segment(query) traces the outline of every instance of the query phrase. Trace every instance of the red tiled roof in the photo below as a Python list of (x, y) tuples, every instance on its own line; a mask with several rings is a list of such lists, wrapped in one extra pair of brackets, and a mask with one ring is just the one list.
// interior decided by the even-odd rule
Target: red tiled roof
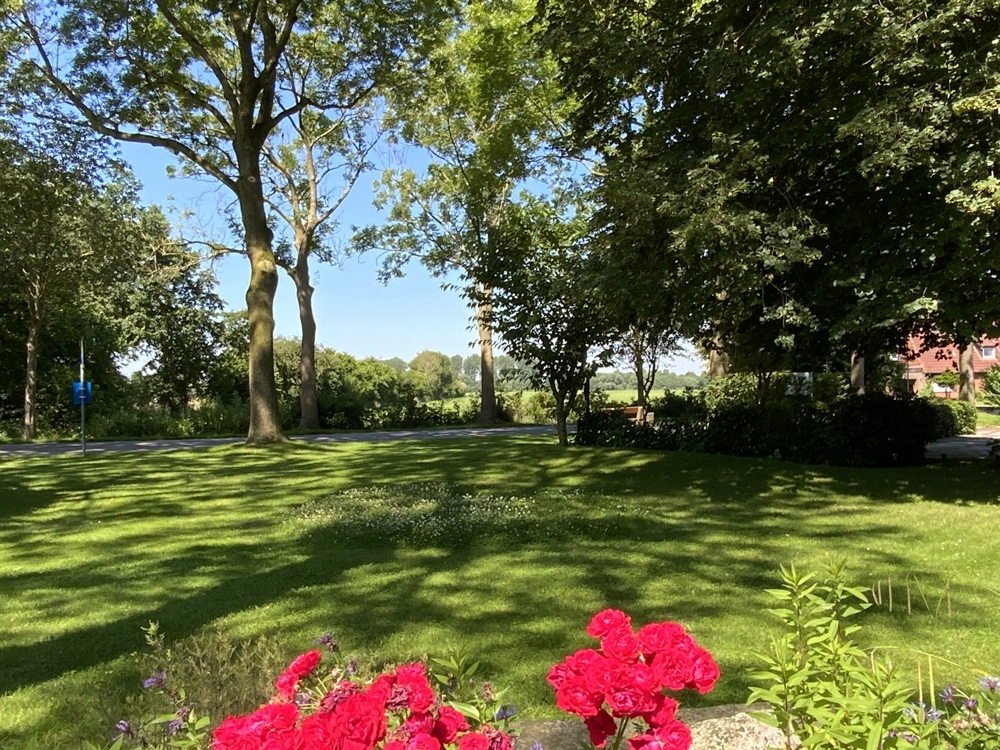
[[(931, 349), (921, 353), (923, 342), (922, 337), (911, 337), (908, 343), (908, 352), (903, 355), (909, 366), (913, 368), (920, 367), (926, 375), (938, 374), (946, 369), (958, 370), (958, 362), (959, 350), (954, 346)], [(984, 338), (973, 349), (973, 368), (976, 373), (984, 372), (1000, 362), (998, 358), (984, 359), (982, 355), (982, 346), (993, 346), (1000, 353), (1000, 339), (990, 339)]]

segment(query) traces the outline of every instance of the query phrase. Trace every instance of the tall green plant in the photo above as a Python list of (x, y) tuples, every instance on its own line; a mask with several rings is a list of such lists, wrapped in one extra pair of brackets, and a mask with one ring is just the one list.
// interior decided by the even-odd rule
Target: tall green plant
[(863, 589), (847, 586), (844, 564), (830, 566), (826, 580), (815, 580), (812, 574), (799, 574), (794, 567), (781, 567), (782, 588), (767, 591), (780, 604), (769, 611), (785, 625), (785, 634), (773, 638), (769, 654), (756, 654), (766, 666), (751, 676), (765, 685), (751, 689), (750, 701), (766, 701), (775, 713), (756, 716), (785, 733), (787, 747), (792, 748), (799, 742), (805, 747), (880, 749), (912, 746), (904, 739), (907, 702), (911, 695), (907, 685), (896, 678), (892, 664), (860, 649), (850, 638), (861, 627), (847, 620), (870, 606)]

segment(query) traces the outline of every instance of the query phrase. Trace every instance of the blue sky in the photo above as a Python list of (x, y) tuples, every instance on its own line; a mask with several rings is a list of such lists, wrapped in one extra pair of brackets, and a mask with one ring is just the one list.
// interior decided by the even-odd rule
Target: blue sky
[[(345, 259), (340, 267), (313, 263), (314, 308), (318, 341), (327, 347), (359, 357), (400, 358), (408, 361), (425, 349), (466, 356), (475, 352), (468, 305), (456, 292), (441, 290), (442, 279), (432, 277), (419, 263), (411, 263), (405, 276), (383, 285), (377, 279), (378, 259), (372, 255)], [(205, 232), (220, 240), (226, 224), (217, 218), (220, 201), (230, 202), (228, 191), (207, 180), (167, 177), (167, 168), (175, 162), (169, 153), (150, 146), (123, 144), (122, 153), (143, 185), (141, 196), (146, 204), (160, 204), (176, 224), (182, 212), (191, 212)], [(345, 243), (353, 226), (377, 223), (380, 217), (372, 204), (372, 185), (379, 173), (374, 172), (360, 179), (339, 213), (338, 239)], [(216, 264), (220, 293), (229, 309), (243, 309), (250, 267), (243, 256), (233, 256)], [(275, 303), (276, 336), (299, 336), (299, 323), (293, 283), (282, 271)], [(671, 362), (667, 368), (676, 372), (701, 371), (703, 365), (696, 357), (682, 356)]]

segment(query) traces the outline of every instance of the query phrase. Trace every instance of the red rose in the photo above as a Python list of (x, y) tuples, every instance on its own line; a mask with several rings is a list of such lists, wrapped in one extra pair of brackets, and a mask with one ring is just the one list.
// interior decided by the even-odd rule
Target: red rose
[(646, 733), (634, 736), (628, 739), (630, 750), (664, 750), (663, 744), (660, 739), (651, 733)]
[(382, 750), (406, 750), (406, 744), (397, 740), (395, 741), (388, 742), (383, 746)]
[(588, 731), (591, 743), (595, 748), (602, 748), (606, 745), (607, 738), (613, 735), (617, 732), (617, 725), (612, 716), (602, 709), (597, 714), (584, 720)]
[(641, 652), (651, 659), (655, 654), (664, 651), (671, 650), (674, 644), (683, 637), (686, 636), (686, 632), (680, 624), (670, 622), (648, 624), (639, 629), (637, 636), (638, 645)]
[(619, 610), (611, 609), (606, 609), (594, 615), (586, 629), (587, 634), (594, 638), (602, 638), (608, 633), (614, 630), (624, 627), (631, 628), (631, 620), (625, 613)]
[(458, 732), (466, 731), (469, 727), (466, 717), (460, 712), (450, 706), (444, 705), (439, 708), (437, 721), (434, 724), (431, 734), (435, 737), (443, 744), (450, 744), (454, 742), (457, 736)]
[(251, 747), (259, 743), (259, 738), (250, 735), (247, 716), (240, 716), (230, 715), (214, 730), (212, 746), (213, 750), (242, 750), (246, 747)]
[(289, 700), (293, 698), (301, 676), (290, 670), (286, 670), (276, 679), (275, 686), (279, 695)]
[(584, 649), (576, 652), (565, 659), (564, 663), (567, 669), (575, 675), (583, 675), (591, 665), (605, 657), (593, 649)]
[(601, 641), (601, 648), (605, 656), (627, 663), (635, 661), (639, 653), (636, 639), (629, 626), (624, 626), (606, 633)]
[(651, 667), (641, 662), (638, 662), (627, 667), (625, 674), (625, 679), (633, 686), (642, 691), (652, 694), (657, 693), (662, 689), (662, 685), (657, 678)]
[(613, 716), (618, 717), (635, 717), (653, 711), (656, 705), (655, 697), (649, 693), (630, 686), (611, 691), (606, 697), (608, 706)]
[(480, 732), (487, 737), (489, 750), (512, 750), (512, 746), (510, 737), (501, 731), (484, 724), (480, 728)]
[(690, 654), (680, 651), (665, 651), (657, 654), (652, 664), (653, 671), (660, 683), (670, 690), (681, 690), (692, 678), (692, 660)]
[(692, 678), (686, 686), (697, 689), (699, 693), (704, 694), (711, 691), (720, 674), (719, 667), (709, 652), (698, 647), (695, 652), (692, 668)]
[(477, 732), (467, 732), (458, 740), (458, 750), (488, 750), (489, 746), (489, 741), (486, 736)]
[(322, 658), (322, 653), (318, 650), (311, 650), (297, 657), (289, 666), (286, 671), (295, 673), (301, 678), (310, 674), (320, 662)]
[(692, 736), (689, 728), (681, 721), (675, 720), (656, 730), (656, 736), (661, 740), (664, 750), (689, 750), (692, 743)]
[(336, 746), (338, 739), (338, 729), (335, 716), (330, 713), (319, 713), (308, 716), (303, 720), (301, 729), (303, 750), (327, 750)]
[(382, 690), (374, 693), (368, 691), (348, 697), (335, 711), (341, 731), (340, 750), (370, 750), (385, 736), (387, 729), (387, 719), (385, 713), (385, 703), (381, 696)]
[(678, 706), (677, 701), (672, 698), (659, 694), (654, 697), (655, 703), (654, 710), (642, 715), (651, 728), (658, 728), (667, 724), (672, 721), (675, 717)]
[(410, 737), (423, 733), (428, 734), (432, 733), (435, 724), (433, 716), (429, 713), (425, 712), (411, 714), (402, 725), (403, 731)]
[(424, 664), (419, 662), (415, 662), (410, 664), (399, 666), (394, 671), (397, 682), (404, 683), (413, 680), (426, 680), (426, 668)]
[(603, 695), (596, 695), (588, 689), (585, 679), (581, 676), (576, 676), (565, 681), (556, 692), (556, 704), (562, 710), (576, 714), (584, 718), (596, 715), (603, 700)]
[(303, 742), (303, 736), (301, 732), (294, 729), (282, 731), (273, 731), (268, 734), (261, 747), (262, 750), (301, 750)]
[(569, 677), (573, 674), (565, 664), (567, 663), (563, 662), (554, 665), (550, 670), (546, 679), (554, 689), (558, 689), (561, 684)]
[(441, 742), (430, 734), (422, 733), (414, 736), (406, 745), (407, 750), (441, 750)]
[(625, 676), (625, 667), (618, 660), (602, 657), (589, 665), (583, 676), (589, 690), (596, 695), (603, 694), (609, 692), (619, 685)]

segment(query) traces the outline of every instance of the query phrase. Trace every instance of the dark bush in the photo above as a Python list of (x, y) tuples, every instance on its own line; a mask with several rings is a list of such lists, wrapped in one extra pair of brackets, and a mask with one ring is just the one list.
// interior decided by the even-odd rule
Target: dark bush
[(874, 394), (842, 398), (827, 406), (802, 397), (790, 397), (757, 405), (734, 399), (717, 401), (713, 409), (701, 395), (678, 396), (658, 400), (654, 405), (657, 420), (654, 426), (631, 423), (621, 411), (599, 412), (585, 416), (578, 422), (576, 443), (581, 445), (699, 451), (749, 457), (772, 457), (799, 462), (859, 466), (913, 465), (923, 462), (926, 443), (935, 438), (935, 409), (927, 400)]
[(963, 434), (974, 434), (977, 426), (977, 411), (975, 405), (962, 401), (956, 401), (944, 399), (926, 399), (934, 411), (935, 431), (935, 439)]

